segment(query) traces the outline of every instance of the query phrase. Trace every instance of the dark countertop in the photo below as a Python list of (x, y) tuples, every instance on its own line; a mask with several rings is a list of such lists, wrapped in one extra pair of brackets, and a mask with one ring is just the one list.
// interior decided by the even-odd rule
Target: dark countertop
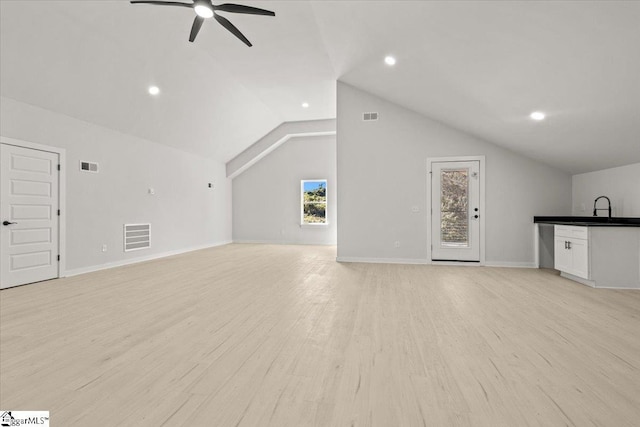
[(610, 218), (606, 217), (582, 216), (534, 216), (534, 223), (582, 226), (615, 227), (640, 227), (640, 218), (628, 217), (614, 217)]

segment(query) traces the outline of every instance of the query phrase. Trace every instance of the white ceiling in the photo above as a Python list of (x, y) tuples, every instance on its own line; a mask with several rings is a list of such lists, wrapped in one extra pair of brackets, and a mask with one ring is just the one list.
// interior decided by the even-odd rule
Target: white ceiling
[[(335, 80), (338, 79), (500, 145), (576, 174), (640, 161), (640, 1), (555, 2), (321, 1), (237, 1), (275, 11), (276, 17), (225, 14), (255, 45), (249, 49), (214, 21), (206, 21), (195, 43), (187, 41), (194, 14), (189, 9), (129, 4), (126, 0), (102, 1), (0, 0), (0, 90), (5, 96), (131, 134), (219, 159), (226, 162), (284, 121), (335, 118)], [(547, 120), (534, 124), (527, 115), (536, 109), (547, 112)], [(384, 65), (381, 59), (390, 52), (399, 59), (394, 69)], [(157, 84), (163, 92), (156, 98), (146, 94), (148, 85)], [(311, 103), (309, 110), (300, 108), (303, 101)]]

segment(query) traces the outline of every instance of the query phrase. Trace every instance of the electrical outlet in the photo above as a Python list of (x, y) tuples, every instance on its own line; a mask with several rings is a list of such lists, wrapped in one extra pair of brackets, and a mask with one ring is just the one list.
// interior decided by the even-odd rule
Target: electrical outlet
[(148, 194), (151, 195), (155, 195), (155, 189), (153, 188), (149, 188), (148, 190)]
[(107, 252), (107, 244), (103, 244), (102, 247), (102, 252)]
[(400, 241), (395, 241), (394, 243), (394, 247), (399, 248), (400, 246)]

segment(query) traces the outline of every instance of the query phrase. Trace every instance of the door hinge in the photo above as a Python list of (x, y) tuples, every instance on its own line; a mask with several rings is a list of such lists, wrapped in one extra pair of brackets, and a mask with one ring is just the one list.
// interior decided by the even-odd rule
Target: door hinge
[(57, 256), (57, 261), (60, 261), (60, 255)]
[(60, 171), (61, 170), (61, 166), (59, 163), (57, 166), (57, 170)]
[(59, 208), (57, 211), (57, 215), (60, 216), (61, 212)]

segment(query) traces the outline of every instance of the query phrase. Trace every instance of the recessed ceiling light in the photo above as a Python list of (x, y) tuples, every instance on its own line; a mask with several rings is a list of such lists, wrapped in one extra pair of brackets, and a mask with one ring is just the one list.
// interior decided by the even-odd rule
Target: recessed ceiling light
[(396, 59), (392, 56), (386, 56), (384, 60), (386, 64), (392, 66), (396, 64)]
[(195, 11), (197, 15), (203, 18), (209, 18), (213, 17), (214, 13), (213, 11), (208, 5), (204, 4), (197, 4), (194, 8)]
[(302, 106), (303, 108), (307, 108), (309, 107), (309, 103), (305, 102), (303, 104), (302, 102)]
[(530, 118), (534, 120), (539, 121), (544, 120), (546, 116), (545, 113), (539, 111), (535, 111), (530, 114)]
[(160, 89), (156, 86), (150, 86), (148, 90), (149, 94), (154, 95), (158, 95), (160, 93)]

